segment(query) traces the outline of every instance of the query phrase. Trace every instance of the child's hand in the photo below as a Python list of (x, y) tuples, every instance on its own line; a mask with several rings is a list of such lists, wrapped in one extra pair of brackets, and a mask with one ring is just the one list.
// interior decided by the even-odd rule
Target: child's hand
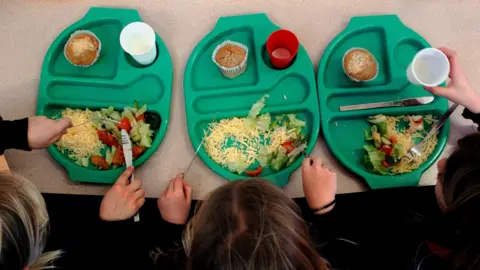
[(473, 89), (468, 80), (465, 73), (460, 66), (459, 60), (457, 55), (455, 51), (445, 48), (439, 48), (447, 57), (450, 63), (450, 71), (449, 76), (451, 80), (447, 87), (425, 87), (426, 90), (436, 95), (445, 97), (446, 98), (453, 102), (464, 106), (474, 113), (480, 113), (480, 95)]
[(49, 146), (53, 143), (59, 140), (61, 136), (67, 133), (67, 128), (71, 127), (72, 124), (69, 118), (63, 118), (59, 120), (55, 120), (49, 119), (44, 116), (35, 116), (28, 119), (28, 141), (30, 149), (36, 149), (45, 148)]
[[(306, 199), (311, 209), (317, 209), (325, 206), (334, 201), (337, 187), (337, 178), (335, 172), (332, 171), (324, 166), (319, 158), (312, 158), (308, 157), (303, 160), (302, 167), (302, 172), (303, 188)], [(317, 214), (323, 214), (328, 212), (335, 206), (333, 205), (316, 213)]]
[(161, 215), (164, 220), (170, 223), (177, 224), (185, 224), (188, 218), (190, 210), (191, 202), (191, 198), (192, 190), (190, 186), (183, 181), (183, 174), (179, 174), (173, 179), (171, 179), (168, 186), (164, 191), (160, 198), (158, 199), (157, 204)]
[(142, 182), (140, 180), (136, 179), (129, 183), (128, 177), (133, 173), (134, 169), (133, 167), (129, 167), (118, 179), (116, 183), (107, 191), (101, 203), (100, 210), (100, 219), (107, 221), (116, 221), (129, 219), (138, 212), (138, 211), (145, 202), (145, 192), (142, 186)]

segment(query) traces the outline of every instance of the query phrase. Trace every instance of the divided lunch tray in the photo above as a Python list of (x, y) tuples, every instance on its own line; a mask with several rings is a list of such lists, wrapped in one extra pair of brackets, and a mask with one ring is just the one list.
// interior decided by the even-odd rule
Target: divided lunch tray
[[(142, 20), (140, 16), (136, 10), (128, 9), (104, 8), (95, 7), (90, 9), (84, 17), (64, 30), (54, 41), (47, 52), (43, 63), (38, 96), (37, 115), (44, 115), (50, 118), (58, 117), (64, 108), (97, 109), (113, 106), (119, 111), (123, 111), (124, 107), (133, 106), (134, 100), (147, 105), (149, 113), (157, 114), (161, 118), (161, 123), (158, 129), (154, 130), (155, 136), (151, 147), (144, 154), (134, 161), (134, 166), (139, 167), (151, 157), (159, 146), (165, 135), (169, 119), (172, 81), (173, 73), (172, 62), (167, 48), (161, 39), (157, 34), (156, 43), (158, 54), (157, 59), (150, 66), (142, 66), (135, 62), (121, 47), (119, 39), (121, 30), (129, 23)], [(77, 30), (89, 30), (96, 34), (102, 44), (100, 57), (93, 66), (87, 68), (74, 66), (68, 62), (64, 55), (64, 46), (70, 35)], [(48, 151), (67, 171), (71, 180), (81, 182), (113, 183), (125, 169), (125, 167), (109, 170), (101, 171), (92, 166), (87, 168), (76, 165), (67, 155), (60, 152), (56, 146), (49, 146)]]
[[(438, 118), (448, 109), (448, 103), (446, 99), (437, 96), (432, 103), (427, 105), (408, 107), (387, 108), (340, 112), (339, 106), (394, 100), (431, 95), (420, 86), (416, 86), (409, 83), (406, 77), (406, 70), (417, 51), (430, 46), (422, 37), (407, 27), (394, 15), (353, 17), (344, 31), (334, 38), (323, 54), (319, 66), (317, 79), (321, 113), (322, 128), (326, 141), (334, 155), (349, 169), (364, 179), (371, 188), (382, 188), (417, 185), (423, 172), (434, 163), (441, 154), (446, 144), (449, 131), (449, 121), (444, 125), (438, 136), (438, 143), (432, 155), (417, 169), (409, 173), (392, 176), (383, 176), (371, 173), (364, 167), (363, 158), (365, 151), (362, 146), (366, 144), (363, 128), (369, 130), (369, 125), (365, 119), (369, 116), (379, 114), (393, 115), (416, 114), (432, 114)], [(377, 59), (379, 66), (379, 75), (373, 80), (368, 82), (356, 83), (349, 80), (343, 72), (342, 63), (342, 58), (346, 51), (353, 47), (362, 47), (371, 52)]]
[[(271, 95), (266, 101), (266, 105), (262, 113), (270, 112), (272, 117), (285, 113), (295, 113), (299, 119), (306, 120), (308, 125), (304, 129), (308, 143), (307, 152), (311, 152), (314, 146), (318, 136), (320, 121), (319, 108), (313, 67), (310, 59), (304, 48), (300, 46), (296, 58), (291, 66), (282, 70), (274, 69), (271, 65), (265, 46), (267, 39), (271, 33), (280, 28), (271, 22), (265, 14), (254, 14), (220, 18), (214, 28), (194, 49), (188, 61), (185, 72), (184, 83), (186, 115), (189, 135), (194, 149), (198, 147), (204, 136), (204, 131), (214, 118), (217, 112), (216, 121), (227, 118), (236, 117), (246, 117), (252, 105), (266, 94)], [(248, 47), (248, 66), (244, 73), (233, 79), (225, 78), (212, 60), (212, 54), (215, 47), (227, 39), (233, 41), (240, 42)], [(300, 166), (302, 158), (298, 158), (294, 163), (278, 172), (266, 168), (259, 177), (266, 179), (281, 187), (286, 185), (292, 172)], [(213, 161), (202, 147), (199, 152), (200, 157), (208, 167), (221, 176), (229, 180), (246, 179), (247, 175), (238, 175), (230, 172)]]

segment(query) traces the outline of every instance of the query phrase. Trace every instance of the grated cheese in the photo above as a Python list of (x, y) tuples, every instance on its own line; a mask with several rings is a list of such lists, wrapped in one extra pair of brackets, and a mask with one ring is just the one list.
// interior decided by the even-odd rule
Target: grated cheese
[(277, 153), (282, 146), (283, 143), (297, 139), (298, 137), (294, 130), (288, 130), (283, 126), (271, 131), (260, 131), (255, 127), (251, 125), (247, 118), (239, 118), (236, 117), (228, 119), (224, 119), (219, 122), (210, 124), (208, 128), (204, 133), (205, 138), (204, 143), (204, 147), (208, 155), (217, 163), (225, 167), (234, 162), (239, 161), (248, 167), (257, 160), (259, 150), (262, 145), (266, 146), (268, 153)]
[(89, 158), (93, 155), (98, 154), (103, 147), (103, 145), (98, 136), (96, 129), (91, 122), (92, 112), (88, 110), (75, 110), (68, 108), (62, 111), (62, 117), (68, 117), (71, 121), (73, 126), (81, 125), (77, 127), (68, 129), (66, 134), (62, 136), (60, 140), (56, 144), (63, 153), (66, 149), (71, 152), (69, 156), (75, 160), (79, 160)]

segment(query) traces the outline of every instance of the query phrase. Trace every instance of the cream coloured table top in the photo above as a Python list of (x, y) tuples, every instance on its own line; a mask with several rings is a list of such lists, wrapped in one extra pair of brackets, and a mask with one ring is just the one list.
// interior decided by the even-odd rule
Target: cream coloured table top
[[(213, 27), (219, 16), (247, 13), (265, 12), (276, 23), (295, 32), (316, 66), (324, 50), (332, 38), (345, 27), (352, 15), (398, 14), (402, 21), (425, 37), (434, 46), (447, 46), (458, 50), (462, 63), (474, 86), (480, 86), (480, 76), (476, 76), (480, 68), (480, 17), (480, 0), (371, 0), (367, 1), (353, 0), (325, 0), (321, 1), (281, 0), (273, 1), (257, 0), (48, 0), (0, 0), (0, 113), (6, 120), (34, 115), (39, 77), (44, 55), (54, 38), (65, 28), (83, 16), (91, 5), (137, 8), (141, 15), (162, 37), (169, 49), (174, 65), (174, 81), (170, 125), (164, 141), (154, 156), (136, 172), (136, 176), (142, 179), (149, 197), (157, 197), (167, 184), (169, 178), (186, 168), (194, 153), (186, 129), (183, 95), (183, 73), (187, 59), (195, 46)], [(9, 151), (6, 155), (12, 170), (20, 173), (32, 180), (44, 193), (103, 194), (108, 186), (79, 184), (70, 182), (64, 170), (43, 150), (29, 153), (18, 151)], [(366, 190), (364, 184), (341, 166), (329, 152), (321, 136), (312, 155), (317, 155), (338, 172), (338, 193), (345, 193)], [(197, 158), (186, 180), (194, 187), (194, 198), (200, 198), (225, 182), (208, 168)], [(452, 133), (447, 150), (456, 139), (471, 128), (467, 122), (461, 122), (458, 111), (454, 116)], [(292, 197), (303, 196), (300, 174), (297, 170), (286, 188), (287, 194)], [(434, 165), (422, 176), (421, 185), (435, 184), (436, 169)]]

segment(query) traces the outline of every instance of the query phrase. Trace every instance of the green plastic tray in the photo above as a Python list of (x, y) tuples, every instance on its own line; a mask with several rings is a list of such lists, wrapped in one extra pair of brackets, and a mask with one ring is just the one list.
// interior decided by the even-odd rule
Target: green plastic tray
[[(446, 144), (449, 131), (449, 122), (447, 122), (440, 132), (436, 149), (426, 162), (412, 172), (394, 176), (384, 176), (373, 174), (367, 171), (363, 164), (364, 149), (361, 147), (366, 143), (363, 130), (370, 127), (365, 119), (370, 115), (381, 114), (393, 115), (412, 114), (432, 114), (439, 117), (447, 110), (448, 104), (446, 99), (437, 97), (431, 104), (413, 107), (372, 109), (359, 111), (339, 112), (339, 106), (394, 100), (431, 95), (420, 86), (416, 86), (409, 83), (406, 77), (406, 70), (417, 51), (430, 46), (422, 37), (407, 27), (394, 15), (353, 17), (344, 31), (335, 37), (324, 52), (319, 65), (317, 80), (321, 112), (322, 129), (327, 143), (335, 156), (349, 169), (365, 180), (371, 188), (382, 188), (417, 185), (423, 172), (434, 163), (441, 154)], [(370, 51), (376, 58), (379, 64), (379, 73), (376, 79), (369, 82), (355, 83), (349, 80), (345, 75), (342, 68), (342, 58), (345, 52), (352, 47), (362, 47)]]
[[(319, 108), (313, 67), (310, 59), (304, 48), (300, 46), (296, 59), (290, 67), (280, 70), (272, 68), (265, 46), (268, 36), (280, 27), (273, 24), (265, 14), (246, 15), (220, 18), (212, 31), (194, 49), (187, 63), (184, 79), (184, 86), (186, 113), (188, 130), (193, 147), (196, 150), (203, 137), (204, 131), (218, 111), (217, 120), (234, 117), (246, 117), (251, 106), (265, 94), (270, 94), (267, 104), (262, 113), (270, 112), (273, 116), (285, 113), (296, 113), (299, 118), (307, 121), (307, 126), (304, 130), (307, 136), (308, 143), (307, 152), (311, 152), (318, 136), (320, 121)], [(215, 47), (222, 42), (227, 39), (245, 44), (249, 48), (248, 67), (244, 73), (233, 79), (229, 79), (223, 76), (216, 65), (212, 61), (212, 54)], [(292, 172), (301, 165), (301, 157), (290, 166), (278, 172), (266, 168), (260, 176), (281, 187), (286, 185)], [(201, 147), (198, 155), (205, 163), (209, 167), (219, 175), (229, 180), (246, 179), (246, 175), (238, 175), (230, 172), (213, 161)]]
[[(90, 9), (84, 17), (64, 30), (53, 42), (45, 56), (40, 80), (37, 109), (37, 115), (44, 115), (51, 118), (59, 116), (61, 111), (65, 108), (96, 109), (114, 106), (116, 110), (121, 111), (127, 106), (132, 106), (134, 100), (147, 105), (149, 113), (154, 113), (161, 117), (161, 126), (155, 131), (155, 137), (151, 147), (139, 158), (134, 161), (134, 166), (139, 167), (151, 157), (162, 141), (167, 129), (170, 111), (171, 92), (173, 71), (171, 59), (166, 46), (158, 35), (156, 41), (158, 56), (154, 63), (146, 67), (138, 64), (120, 46), (119, 35), (124, 26), (135, 21), (142, 21), (137, 10), (94, 7)], [(87, 68), (72, 66), (64, 56), (63, 48), (70, 35), (77, 30), (89, 30), (95, 33), (102, 43), (101, 55), (98, 60), (93, 66)], [(91, 166), (87, 168), (77, 165), (54, 146), (50, 146), (48, 150), (52, 157), (66, 169), (72, 181), (84, 182), (113, 183), (124, 170), (124, 167), (110, 170), (101, 171)]]

